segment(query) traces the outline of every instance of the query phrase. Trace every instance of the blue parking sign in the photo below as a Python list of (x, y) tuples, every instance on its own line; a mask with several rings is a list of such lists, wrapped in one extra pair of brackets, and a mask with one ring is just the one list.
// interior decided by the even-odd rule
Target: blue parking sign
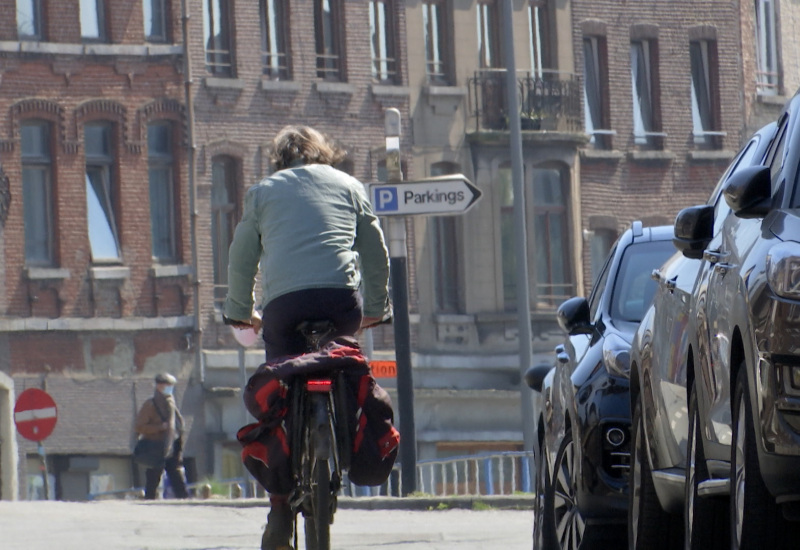
[(373, 200), (376, 213), (389, 212), (396, 212), (398, 209), (398, 194), (397, 187), (389, 186), (374, 186), (374, 196)]

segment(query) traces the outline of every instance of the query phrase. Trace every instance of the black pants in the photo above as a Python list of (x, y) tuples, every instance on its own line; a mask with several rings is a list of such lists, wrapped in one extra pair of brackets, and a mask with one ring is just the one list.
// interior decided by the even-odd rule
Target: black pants
[(299, 354), (305, 352), (305, 338), (295, 330), (299, 323), (308, 320), (331, 320), (336, 328), (334, 336), (354, 335), (359, 329), (362, 321), (362, 306), (360, 294), (352, 289), (323, 288), (301, 290), (280, 296), (269, 302), (264, 308), (262, 316), (263, 324), (263, 335), (267, 360), (271, 360), (282, 356)]
[(166, 471), (170, 485), (176, 498), (184, 499), (188, 497), (186, 483), (180, 461), (174, 457), (170, 457), (166, 459), (164, 468), (147, 468), (145, 474), (146, 479), (145, 492), (145, 499), (154, 500), (156, 497), (156, 492), (161, 480), (163, 472)]

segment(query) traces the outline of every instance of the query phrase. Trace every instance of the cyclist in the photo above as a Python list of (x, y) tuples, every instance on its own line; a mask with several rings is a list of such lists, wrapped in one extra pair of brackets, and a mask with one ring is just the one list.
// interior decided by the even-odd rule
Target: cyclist
[[(305, 126), (286, 126), (275, 136), (271, 158), (275, 173), (249, 189), (245, 197), (243, 216), (235, 231), (229, 253), (228, 292), (224, 309), (225, 322), (239, 328), (251, 327), (257, 332), (262, 329), (267, 360), (303, 353), (306, 339), (294, 330), (302, 320), (331, 319), (336, 327), (334, 336), (352, 335), (391, 316), (391, 307), (388, 295), (389, 257), (383, 234), (360, 181), (333, 167), (346, 156), (334, 143), (315, 129)], [(271, 494), (268, 521), (262, 539), (262, 550), (280, 550), (290, 547), (293, 525), (293, 516), (286, 495)], [(254, 308), (254, 282), (260, 264), (262, 295), (261, 315)]]

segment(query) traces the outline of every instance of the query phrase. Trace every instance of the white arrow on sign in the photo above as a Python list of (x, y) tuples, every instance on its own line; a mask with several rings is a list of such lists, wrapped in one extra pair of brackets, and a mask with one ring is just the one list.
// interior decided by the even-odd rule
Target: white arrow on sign
[(482, 192), (476, 187), (462, 174), (453, 174), (415, 181), (390, 183), (368, 183), (370, 197), (375, 213), (380, 216), (405, 215), (433, 215), (462, 214), (478, 201)]

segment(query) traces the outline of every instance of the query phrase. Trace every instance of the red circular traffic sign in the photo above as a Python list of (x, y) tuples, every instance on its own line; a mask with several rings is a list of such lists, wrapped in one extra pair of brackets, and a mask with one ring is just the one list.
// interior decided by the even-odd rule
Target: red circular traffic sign
[(45, 439), (52, 433), (57, 421), (57, 409), (55, 401), (47, 392), (36, 388), (30, 388), (23, 391), (18, 397), (14, 410), (14, 419), (19, 433), (26, 439), (39, 442)]

